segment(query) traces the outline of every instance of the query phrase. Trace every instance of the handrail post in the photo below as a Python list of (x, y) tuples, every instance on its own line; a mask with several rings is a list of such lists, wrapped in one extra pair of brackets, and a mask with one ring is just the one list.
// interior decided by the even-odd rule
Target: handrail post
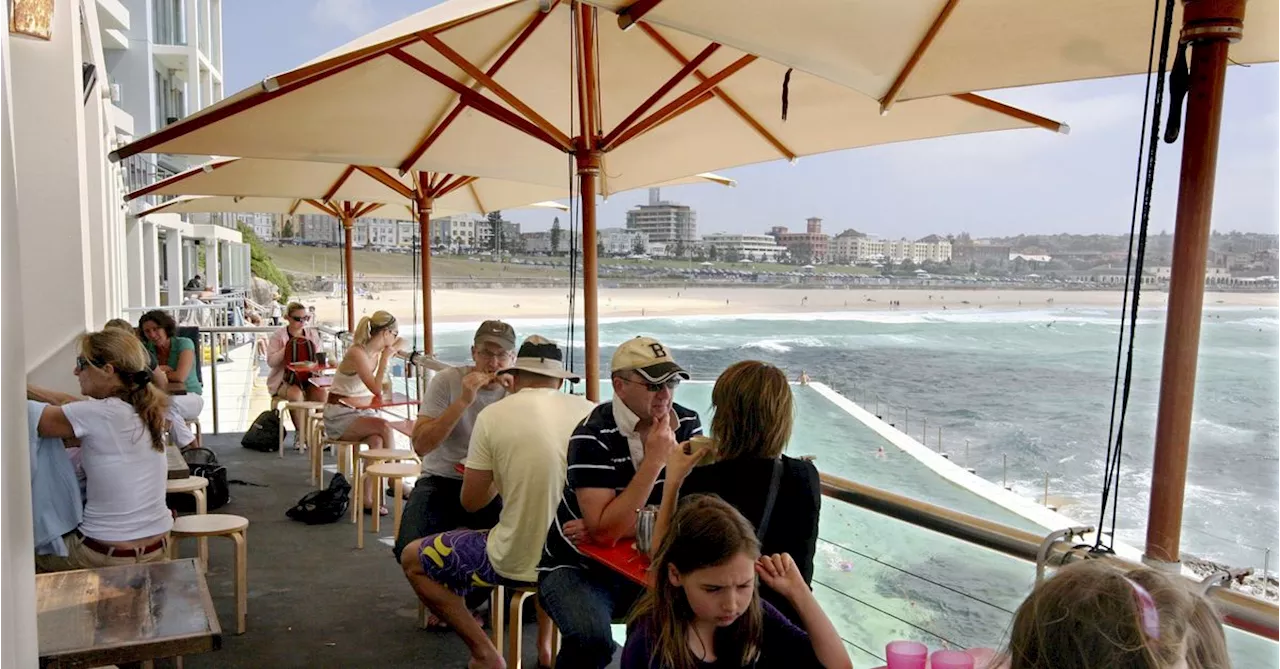
[[(211, 404), (213, 422), (213, 434), (219, 434), (219, 416), (218, 397), (217, 364), (218, 353), (217, 348), (217, 337), (215, 333), (205, 333), (209, 335), (210, 341), (209, 351), (210, 353), (210, 375), (212, 395)], [(197, 361), (200, 365), (203, 361)]]

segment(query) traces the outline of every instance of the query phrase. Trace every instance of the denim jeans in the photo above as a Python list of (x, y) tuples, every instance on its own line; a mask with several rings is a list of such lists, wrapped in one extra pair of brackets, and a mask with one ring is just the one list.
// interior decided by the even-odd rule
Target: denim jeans
[(466, 528), (478, 530), (491, 529), (497, 524), (502, 506), (501, 498), (496, 498), (484, 508), (474, 513), (469, 513), (461, 506), (460, 497), (462, 485), (462, 480), (430, 475), (426, 475), (417, 480), (404, 509), (400, 528), (393, 547), (394, 556), (398, 562), (405, 546), (418, 539), (442, 532), (460, 528)]
[(642, 588), (606, 570), (565, 567), (540, 573), (538, 590), (541, 605), (556, 624), (562, 635), (562, 643), (556, 666), (588, 669), (593, 668), (602, 669), (611, 662), (617, 645), (613, 641), (610, 626), (612, 621), (626, 616), (642, 592)]

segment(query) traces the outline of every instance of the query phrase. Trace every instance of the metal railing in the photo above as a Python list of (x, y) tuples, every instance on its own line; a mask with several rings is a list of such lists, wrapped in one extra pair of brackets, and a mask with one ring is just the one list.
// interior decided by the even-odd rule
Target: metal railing
[[(1034, 563), (1040, 559), (1046, 543), (1045, 538), (1016, 528), (854, 482), (834, 475), (823, 473), (820, 478), (824, 496), (1010, 556)], [(1274, 640), (1278, 638), (1280, 615), (1277, 605), (1219, 585), (1212, 585), (1206, 592), (1223, 615), (1225, 622), (1233, 627)], [(1091, 557), (1086, 551), (1075, 550), (1065, 543), (1054, 543), (1048, 546), (1047, 563), (1056, 566)], [(1106, 558), (1134, 567), (1139, 565), (1111, 556)]]

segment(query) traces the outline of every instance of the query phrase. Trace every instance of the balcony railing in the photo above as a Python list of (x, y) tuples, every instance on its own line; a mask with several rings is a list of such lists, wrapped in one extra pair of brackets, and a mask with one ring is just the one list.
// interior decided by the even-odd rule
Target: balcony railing
[[(172, 176), (177, 173), (157, 163), (155, 156), (143, 154), (127, 157), (119, 163), (123, 182), (126, 193), (135, 191)], [(163, 203), (174, 196), (165, 195), (146, 195), (130, 202), (130, 212), (135, 214)]]

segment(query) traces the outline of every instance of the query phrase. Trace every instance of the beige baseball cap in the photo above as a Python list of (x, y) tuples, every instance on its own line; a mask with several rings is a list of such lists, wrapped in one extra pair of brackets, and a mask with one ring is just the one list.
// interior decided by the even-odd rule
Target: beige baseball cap
[(508, 324), (499, 320), (486, 320), (478, 328), (474, 336), (474, 344), (478, 345), (485, 342), (489, 342), (500, 345), (506, 351), (515, 350), (516, 340), (514, 329)]
[(611, 372), (635, 371), (650, 383), (663, 383), (676, 376), (686, 380), (690, 378), (689, 374), (675, 362), (668, 349), (654, 338), (638, 336), (621, 344), (614, 352), (611, 363)]

